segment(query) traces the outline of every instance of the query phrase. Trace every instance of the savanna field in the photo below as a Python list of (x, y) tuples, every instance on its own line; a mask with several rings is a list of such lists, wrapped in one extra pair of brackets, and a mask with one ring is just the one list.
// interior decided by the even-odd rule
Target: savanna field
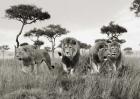
[[(48, 70), (47, 66), (46, 66), (42, 64), (39, 70), (39, 74), (37, 76), (30, 74), (24, 74), (24, 73), (20, 71), (20, 69), (22, 65), (20, 62), (13, 59), (7, 59), (4, 63), (2, 59), (0, 62), (0, 99), (140, 99), (140, 59), (134, 56), (130, 57), (126, 57), (125, 61), (125, 65), (127, 68), (123, 72), (121, 77), (112, 76), (114, 77), (107, 76), (103, 76), (98, 74), (96, 75), (83, 72), (86, 71), (84, 67), (88, 65), (87, 61), (86, 63), (86, 58), (84, 57), (80, 60), (81, 64), (78, 69), (79, 74), (74, 74), (77, 76), (67, 76), (63, 73), (61, 65), (58, 61), (60, 60), (56, 59), (54, 61), (55, 65), (55, 69), (51, 71)], [(63, 88), (63, 91), (60, 89)]]
[[(0, 7), (0, 99), (140, 99), (140, 33), (140, 0), (1, 0)], [(35, 65), (39, 66), (38, 69)]]

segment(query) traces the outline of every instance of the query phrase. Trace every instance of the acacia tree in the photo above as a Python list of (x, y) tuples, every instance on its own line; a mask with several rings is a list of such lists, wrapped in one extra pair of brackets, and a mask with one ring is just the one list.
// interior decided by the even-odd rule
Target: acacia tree
[(39, 37), (43, 36), (44, 32), (43, 34), (43, 30), (34, 28), (35, 29), (33, 29), (29, 31), (24, 34), (24, 38), (25, 37), (31, 38), (29, 39), (34, 42), (34, 46), (37, 48), (41, 48), (39, 47), (45, 43), (39, 39), (41, 38)]
[(130, 10), (134, 12), (137, 17), (140, 17), (139, 13), (140, 15), (140, 0), (134, 0), (132, 3), (131, 8), (130, 6)]
[(41, 46), (44, 45), (44, 42), (40, 40), (36, 40), (34, 43), (35, 48), (40, 49)]
[(127, 47), (123, 49), (126, 54), (132, 54), (133, 53), (133, 49), (131, 47)]
[(95, 43), (102, 41), (107, 41), (107, 39), (97, 39), (96, 38)]
[(105, 26), (101, 27), (101, 32), (102, 34), (106, 34), (108, 36), (109, 40), (112, 40), (110, 41), (115, 40), (119, 41), (119, 36), (126, 32), (127, 32), (126, 28), (123, 27), (117, 24), (113, 24), (115, 23), (112, 21), (111, 21), (108, 26)]
[(2, 45), (1, 47), (0, 45), (0, 49), (2, 53), (3, 58), (3, 62), (4, 62), (5, 52), (6, 51), (10, 49), (8, 45)]
[(123, 49), (125, 50), (123, 51), (128, 50), (132, 50), (132, 48), (131, 47), (127, 47)]
[(48, 12), (43, 12), (41, 8), (39, 8), (34, 5), (29, 5), (19, 4), (21, 5), (16, 5), (12, 6), (4, 12), (6, 12), (6, 17), (10, 18), (8, 19), (13, 19), (18, 21), (22, 23), (22, 26), (19, 32), (16, 37), (16, 40), (17, 46), (15, 47), (19, 47), (20, 43), (19, 42), (19, 37), (22, 33), (23, 29), (25, 25), (34, 23), (39, 20), (40, 21), (44, 21), (42, 20), (49, 19), (50, 17), (50, 16)]
[(68, 33), (69, 31), (59, 25), (50, 24), (51, 25), (49, 25), (46, 27), (44, 27), (43, 31), (44, 29), (44, 34), (43, 34), (49, 41), (49, 43), (50, 41), (52, 46), (51, 49), (52, 53), (52, 57), (54, 57), (55, 43), (56, 39), (57, 38)]

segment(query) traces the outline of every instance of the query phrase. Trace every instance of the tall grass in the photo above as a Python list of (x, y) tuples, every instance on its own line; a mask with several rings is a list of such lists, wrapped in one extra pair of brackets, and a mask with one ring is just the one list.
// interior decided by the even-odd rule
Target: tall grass
[(125, 61), (125, 65), (128, 69), (124, 72), (122, 77), (105, 77), (99, 74), (95, 75), (87, 73), (88, 69), (86, 67), (89, 65), (87, 59), (85, 57), (80, 60), (80, 62), (79, 66), (76, 72), (79, 72), (73, 76), (69, 76), (62, 71), (62, 67), (58, 59), (54, 60), (55, 65), (56, 67), (54, 70), (50, 71), (48, 69), (44, 64), (41, 65), (39, 74), (37, 75), (27, 74), (21, 73), (20, 69), (22, 65), (21, 63), (13, 59), (5, 60), (5, 64), (3, 64), (1, 60), (0, 63), (0, 99), (140, 99), (140, 93), (139, 95), (140, 89), (140, 63), (138, 58), (132, 57), (126, 59)]

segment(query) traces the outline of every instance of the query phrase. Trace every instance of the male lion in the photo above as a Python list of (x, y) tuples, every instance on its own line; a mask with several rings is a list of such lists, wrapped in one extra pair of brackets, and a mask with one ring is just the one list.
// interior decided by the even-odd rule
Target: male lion
[[(22, 45), (17, 48), (16, 49), (15, 57), (19, 60), (21, 60), (23, 63), (24, 67), (31, 67), (31, 71), (32, 73), (36, 64), (37, 71), (38, 73), (38, 69), (42, 62), (44, 61), (47, 65), (49, 69), (50, 69), (54, 68), (51, 66), (51, 62), (50, 55), (49, 55), (47, 50), (43, 49), (35, 49), (35, 47), (31, 45)], [(22, 71), (26, 73), (27, 73), (27, 69), (26, 71), (25, 68), (22, 67)]]
[(122, 62), (123, 64), (123, 58), (121, 50), (120, 43), (116, 41), (111, 41), (113, 42), (109, 43), (110, 57), (109, 57), (113, 64), (116, 69), (117, 72), (119, 70), (122, 69), (122, 64), (123, 66)]
[(110, 53), (108, 49), (108, 45), (107, 41), (99, 41), (94, 43), (96, 44), (91, 48), (89, 54), (90, 52), (90, 62), (92, 66), (91, 74), (92, 73), (99, 73), (101, 68), (103, 67), (101, 66), (105, 64), (104, 63), (107, 59), (108, 61), (108, 55), (109, 57)]
[(78, 63), (80, 55), (80, 42), (74, 38), (68, 37), (64, 39), (61, 41), (61, 42), (60, 46), (62, 50), (63, 51), (58, 53), (61, 57), (62, 55), (62, 63), (64, 71), (68, 73), (73, 74), (74, 70), (75, 70), (76, 66)]

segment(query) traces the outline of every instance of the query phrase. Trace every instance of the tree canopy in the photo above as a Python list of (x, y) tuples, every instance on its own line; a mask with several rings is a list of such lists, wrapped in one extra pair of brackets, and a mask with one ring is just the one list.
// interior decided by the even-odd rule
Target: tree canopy
[(21, 5), (16, 5), (12, 6), (8, 9), (6, 9), (6, 17), (10, 18), (8, 19), (13, 19), (21, 22), (22, 24), (22, 26), (19, 33), (17, 34), (16, 38), (17, 48), (20, 44), (19, 41), (19, 37), (21, 34), (25, 25), (34, 23), (39, 20), (40, 21), (44, 21), (42, 20), (48, 19), (50, 18), (50, 14), (47, 12), (43, 12), (42, 9), (37, 7), (38, 6), (33, 5), (29, 5), (19, 4)]
[(41, 45), (44, 45), (44, 42), (40, 40), (36, 40), (34, 43), (34, 45), (36, 48), (40, 48)]
[(4, 61), (5, 51), (9, 50), (10, 49), (8, 45), (2, 45), (1, 44), (0, 49), (3, 55), (3, 63)]
[(127, 47), (123, 49), (124, 51), (131, 50), (133, 49), (131, 47)]
[(42, 12), (42, 9), (37, 7), (38, 6), (33, 5), (29, 5), (19, 4), (21, 5), (16, 5), (12, 6), (8, 9), (6, 11), (6, 17), (8, 17), (10, 19), (14, 19), (20, 21), (25, 24), (30, 24), (36, 22), (38, 20), (44, 20), (50, 18), (50, 16), (48, 12)]
[(68, 31), (64, 28), (63, 28), (59, 25), (49, 24), (51, 25), (49, 25), (46, 27), (44, 27), (44, 36), (45, 36), (51, 41), (53, 37), (54, 39), (68, 33), (70, 31)]
[(107, 41), (107, 39), (97, 39), (96, 38), (95, 43), (98, 42), (103, 41)]
[(9, 50), (10, 49), (8, 45), (2, 45), (1, 47), (0, 45), (0, 50), (5, 51), (5, 50)]
[(39, 39), (42, 35), (43, 36), (44, 33), (43, 30), (35, 28), (29, 31), (24, 34), (24, 38), (25, 37), (31, 38), (29, 39), (34, 42), (35, 47), (40, 48), (40, 46), (44, 44), (44, 42)]
[(54, 57), (55, 44), (56, 38), (57, 38), (68, 33), (69, 33), (69, 31), (59, 25), (49, 24), (51, 25), (47, 25), (49, 26), (43, 28), (44, 34), (43, 35), (51, 42), (52, 46), (52, 56)]
[(138, 18), (139, 17), (140, 17), (139, 13), (140, 15), (140, 0), (134, 0), (132, 3), (131, 8), (130, 6), (130, 10), (134, 12)]
[(29, 31), (24, 34), (24, 37), (29, 37), (32, 41), (36, 41), (37, 40), (42, 36), (43, 36), (44, 33), (43, 30), (35, 28)]
[(118, 40), (119, 38), (118, 37), (122, 34), (128, 31), (127, 30), (127, 29), (117, 24), (113, 24), (115, 23), (112, 21), (111, 21), (108, 26), (105, 26), (101, 27), (101, 32), (102, 34), (106, 34), (109, 38), (111, 40)]

